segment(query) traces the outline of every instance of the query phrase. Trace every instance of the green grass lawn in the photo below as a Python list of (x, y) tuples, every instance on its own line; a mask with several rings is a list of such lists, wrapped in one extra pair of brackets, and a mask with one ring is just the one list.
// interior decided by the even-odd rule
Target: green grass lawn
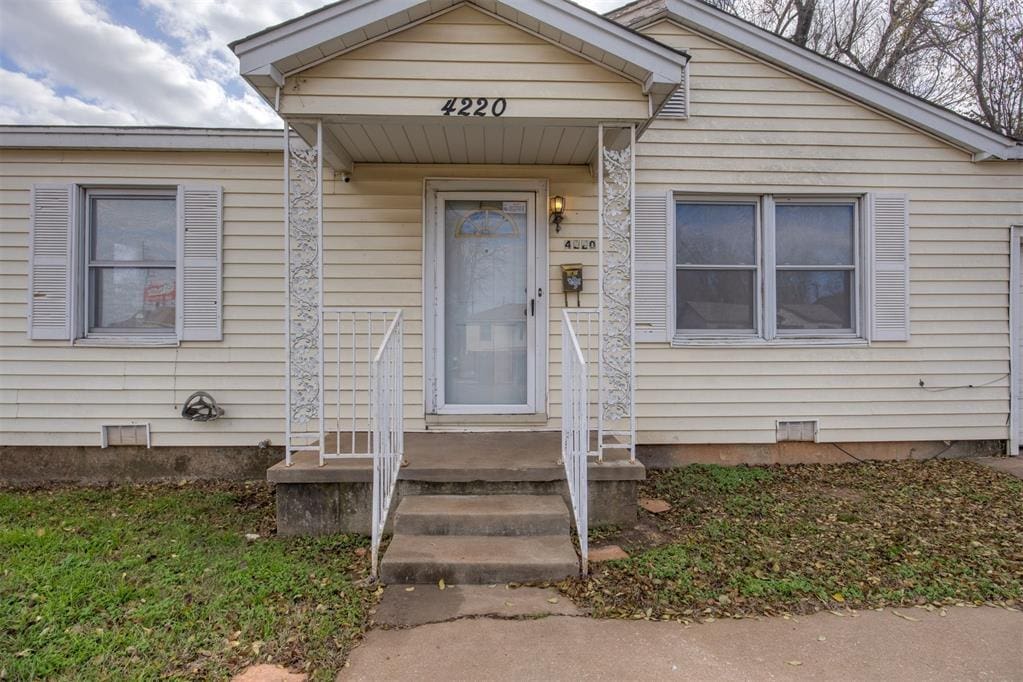
[[(332, 679), (366, 624), (371, 591), (355, 583), (367, 575), (366, 539), (349, 536), (318, 539), (274, 538), (273, 491), (265, 484), (199, 485), (145, 486), (102, 489), (62, 489), (22, 492), (0, 491), (0, 679), (154, 679), (159, 678), (222, 679), (251, 663), (267, 661), (304, 668), (317, 679)], [(246, 533), (260, 533), (259, 540), (246, 540)]]
[(644, 513), (636, 529), (596, 529), (590, 541), (620, 543), (631, 555), (630, 559), (592, 565), (592, 579), (567, 581), (560, 586), (569, 596), (592, 607), (597, 616), (693, 620), (711, 617), (810, 612), (826, 608), (965, 603), (1023, 604), (1023, 482), (963, 460), (758, 468), (695, 465), (670, 471), (650, 472), (641, 495), (668, 500), (674, 507), (662, 515)]

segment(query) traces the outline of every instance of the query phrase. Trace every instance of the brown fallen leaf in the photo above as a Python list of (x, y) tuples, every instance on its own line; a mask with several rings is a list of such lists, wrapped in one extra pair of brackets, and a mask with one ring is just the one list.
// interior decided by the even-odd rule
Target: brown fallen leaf
[(792, 666), (800, 666), (802, 665), (802, 661), (794, 660), (787, 661), (787, 663)]
[(438, 582), (438, 586), (441, 591), (445, 590), (446, 586), (444, 579), (440, 579)]
[(551, 604), (555, 604), (559, 603), (559, 599), (557, 597), (553, 597), (546, 600)]

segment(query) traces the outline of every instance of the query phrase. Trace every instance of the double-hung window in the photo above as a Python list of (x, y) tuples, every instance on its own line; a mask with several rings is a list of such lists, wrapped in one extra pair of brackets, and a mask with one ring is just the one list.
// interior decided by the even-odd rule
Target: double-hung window
[(88, 190), (86, 194), (86, 259), (85, 288), (86, 336), (141, 335), (174, 336), (176, 323), (177, 241), (177, 214), (175, 191), (129, 190)]
[(759, 332), (760, 285), (760, 211), (758, 202), (749, 200), (735, 201), (680, 201), (676, 203), (676, 264), (675, 283), (679, 295), (676, 300), (676, 327), (684, 333), (701, 336), (721, 334), (752, 336)]
[(745, 198), (676, 198), (674, 205), (675, 287), (674, 291), (676, 339), (741, 338), (770, 340), (800, 338), (856, 338), (861, 332), (860, 214), (858, 197), (829, 199), (765, 196)]
[(775, 271), (773, 283), (776, 307), (772, 312), (777, 336), (830, 335), (855, 335), (857, 330), (859, 238), (857, 202), (836, 200), (774, 199), (774, 251)]

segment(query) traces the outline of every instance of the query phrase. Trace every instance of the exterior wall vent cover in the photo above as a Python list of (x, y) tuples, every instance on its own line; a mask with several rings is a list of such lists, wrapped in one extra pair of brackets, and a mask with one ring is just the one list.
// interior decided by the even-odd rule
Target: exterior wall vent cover
[(807, 442), (817, 442), (818, 430), (818, 420), (777, 420), (776, 442), (790, 442), (794, 441)]
[(688, 66), (685, 68), (683, 81), (681, 85), (662, 107), (658, 115), (659, 118), (668, 119), (687, 119), (689, 116), (689, 71)]
[(151, 436), (149, 423), (142, 424), (105, 424), (101, 426), (101, 447), (106, 448), (110, 446), (140, 446), (151, 447)]

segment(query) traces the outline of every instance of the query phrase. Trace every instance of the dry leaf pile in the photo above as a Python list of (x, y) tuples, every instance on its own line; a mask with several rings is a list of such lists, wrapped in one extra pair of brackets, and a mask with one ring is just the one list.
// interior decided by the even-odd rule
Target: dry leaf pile
[(601, 616), (644, 619), (698, 620), (766, 614), (807, 613), (823, 609), (952, 604), (957, 603), (1016, 605), (1023, 603), (1023, 482), (967, 461), (940, 461), (732, 468), (701, 465), (650, 473), (640, 496), (667, 500), (673, 508), (656, 516), (640, 510), (642, 531), (597, 529), (593, 536), (622, 545), (632, 558), (593, 565), (590, 579), (561, 582), (561, 591)]

